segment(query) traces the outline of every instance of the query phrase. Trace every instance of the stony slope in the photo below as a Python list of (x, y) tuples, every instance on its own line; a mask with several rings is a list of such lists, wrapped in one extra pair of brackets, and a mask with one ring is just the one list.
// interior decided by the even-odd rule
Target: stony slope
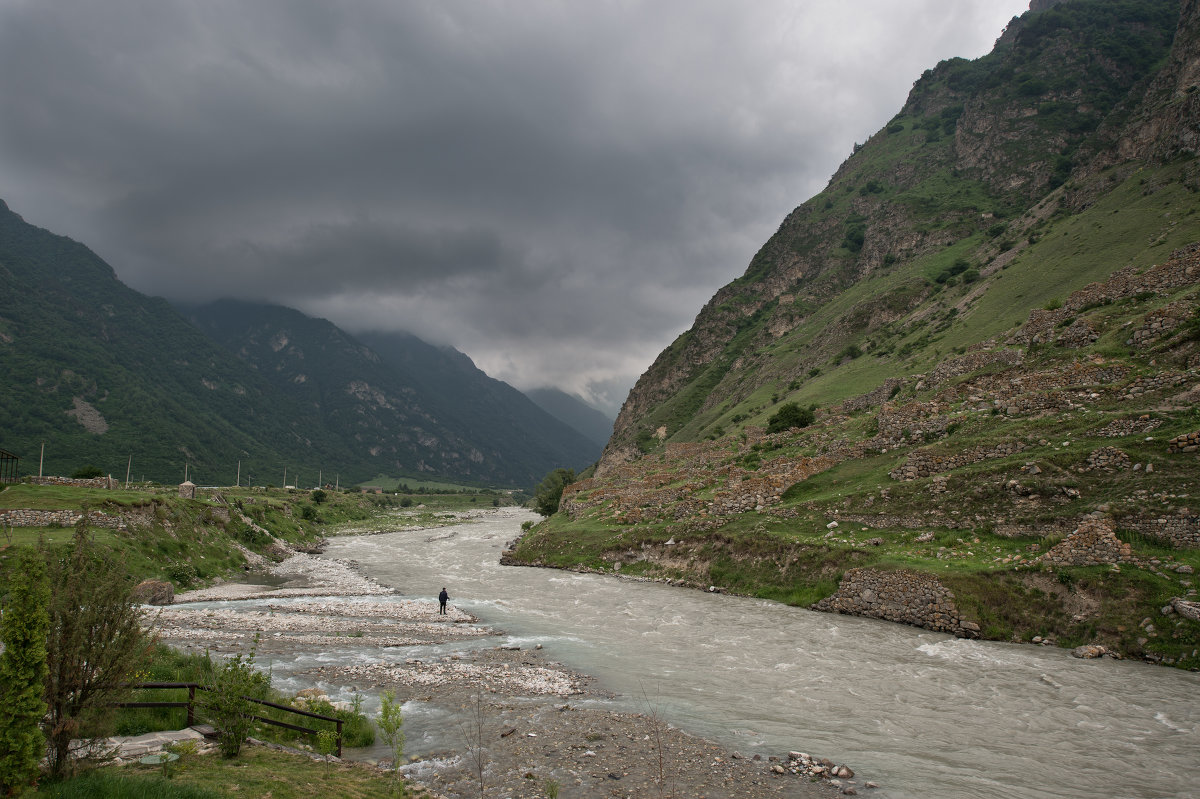
[[(741, 278), (717, 293), (685, 334), (662, 354), (630, 394), (595, 476), (567, 490), (561, 513), (534, 528), (508, 557), (515, 562), (614, 570), (900, 621), (967, 636), (1103, 645), (1118, 653), (1200, 668), (1200, 631), (1191, 574), (1200, 564), (1200, 539), (1194, 501), (1200, 470), (1193, 442), (1200, 428), (1199, 174), (1193, 133), (1200, 128), (1198, 4), (1093, 2), (1055, 4), (1011, 23), (992, 54), (976, 62), (946, 61), (919, 79), (903, 111), (845, 162), (824, 192), (791, 213)], [(769, 422), (788, 402), (815, 409), (815, 425), (768, 435)]]

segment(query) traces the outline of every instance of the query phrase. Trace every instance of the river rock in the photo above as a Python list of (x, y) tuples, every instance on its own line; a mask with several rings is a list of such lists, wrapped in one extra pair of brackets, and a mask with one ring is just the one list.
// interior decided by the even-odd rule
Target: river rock
[(1107, 652), (1106, 648), (1100, 645), (1093, 644), (1089, 645), (1084, 645), (1077, 647), (1072, 651), (1072, 655), (1077, 658), (1088, 659), (1093, 659), (1103, 657)]
[(153, 605), (169, 605), (173, 603), (175, 591), (172, 583), (158, 580), (147, 579), (135, 586), (131, 593), (132, 599), (138, 603)]

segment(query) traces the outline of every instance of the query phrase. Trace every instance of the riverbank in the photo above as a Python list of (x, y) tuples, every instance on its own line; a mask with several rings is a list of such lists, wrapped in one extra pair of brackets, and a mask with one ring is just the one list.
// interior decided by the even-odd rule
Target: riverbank
[[(295, 679), (373, 696), (394, 690), (410, 719), (439, 717), (454, 728), (443, 737), (456, 743), (403, 767), (408, 777), (447, 797), (479, 796), (481, 772), (487, 795), (543, 797), (556, 785), (564, 797), (616, 796), (791, 797), (810, 799), (869, 791), (845, 766), (789, 752), (745, 757), (669, 726), (648, 703), (647, 714), (615, 712), (605, 707), (608, 697), (593, 679), (558, 664), (548, 649), (493, 645), (487, 641), (500, 633), (451, 603), (445, 615), (439, 614), (436, 600), (404, 599), (387, 587), (358, 573), (353, 562), (299, 554), (267, 569), (264, 584), (225, 584), (181, 594), (156, 617), (160, 638), (178, 648), (228, 652), (256, 650), (260, 662), (273, 657), (319, 652), (324, 663), (295, 673)], [(407, 651), (418, 648), (420, 656), (407, 656)]]

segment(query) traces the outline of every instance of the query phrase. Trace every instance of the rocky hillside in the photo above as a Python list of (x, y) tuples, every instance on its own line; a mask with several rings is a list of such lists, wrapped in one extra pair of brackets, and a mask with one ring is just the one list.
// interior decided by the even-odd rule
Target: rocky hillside
[[(1200, 3), (1091, 1), (1053, 4), (1014, 21), (982, 60), (943, 62), (919, 78), (903, 110), (847, 160), (825, 191), (792, 212), (739, 279), (717, 293), (686, 333), (661, 355), (630, 394), (595, 476), (568, 489), (559, 514), (534, 528), (508, 557), (515, 562), (612, 570), (910, 623), (961, 635), (1099, 647), (1187, 667), (1200, 667), (1200, 625), (1192, 574), (1200, 565), (1200, 530), (1194, 499), (1200, 478), (1195, 439), (1200, 438), (1200, 165), (1197, 158)], [(779, 429), (806, 407), (816, 420), (804, 428)]]
[[(700, 312), (693, 327), (661, 354), (629, 395), (601, 463), (601, 472), (648, 450), (651, 437), (684, 442), (740, 426), (756, 408), (745, 399), (759, 391), (821, 403), (848, 397), (881, 372), (896, 376), (928, 368), (948, 350), (978, 343), (1022, 321), (1028, 311), (1131, 263), (1147, 267), (1168, 250), (1198, 237), (1180, 223), (1200, 184), (1194, 158), (1198, 111), (1195, 93), (1196, 2), (1186, 4), (1177, 50), (1170, 50), (1180, 16), (1179, 4), (1166, 0), (1134, 3), (1096, 0), (1060, 4), (1011, 22), (990, 55), (972, 62), (959, 59), (943, 62), (920, 77), (900, 113), (856, 151), (835, 174), (826, 190), (792, 212), (754, 258), (743, 276), (719, 291)], [(1067, 251), (1049, 235), (1104, 198), (1134, 197), (1159, 184), (1184, 193), (1158, 199), (1179, 208), (1173, 218), (1159, 218), (1152, 207), (1129, 217), (1089, 219), (1104, 235), (1089, 235)], [(1006, 281), (1024, 283), (1022, 292), (998, 291)], [(857, 353), (870, 355), (869, 377)]]

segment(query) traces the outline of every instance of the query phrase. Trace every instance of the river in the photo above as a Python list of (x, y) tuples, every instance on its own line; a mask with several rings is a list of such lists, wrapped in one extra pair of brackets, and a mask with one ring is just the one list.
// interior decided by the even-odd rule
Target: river
[[(1021, 799), (1071, 797), (1200, 797), (1200, 675), (1136, 662), (1076, 659), (1060, 649), (967, 640), (874, 620), (818, 613), (775, 603), (597, 575), (498, 565), (500, 553), (531, 513), (503, 510), (451, 527), (331, 539), (325, 556), (356, 560), (364, 572), (406, 595), (432, 597), (445, 585), (453, 603), (506, 632), (507, 640), (527, 646), (542, 643), (552, 658), (595, 677), (617, 696), (616, 709), (645, 712), (649, 702), (672, 724), (746, 754), (778, 755), (797, 749), (850, 764), (861, 778), (883, 786), (871, 795), (896, 799), (934, 796)], [(405, 721), (411, 738), (420, 735), (420, 719)]]

